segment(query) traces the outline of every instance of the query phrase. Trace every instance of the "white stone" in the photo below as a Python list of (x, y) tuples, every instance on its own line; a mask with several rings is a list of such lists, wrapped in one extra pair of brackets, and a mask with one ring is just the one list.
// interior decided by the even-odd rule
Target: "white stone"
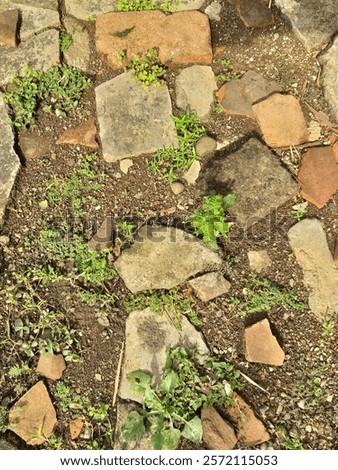
[(188, 170), (184, 173), (182, 177), (187, 181), (189, 185), (194, 185), (199, 176), (201, 168), (201, 165), (199, 161), (197, 160), (195, 161), (194, 161)]
[(129, 170), (133, 165), (133, 163), (132, 159), (124, 159), (120, 161), (120, 170), (123, 172), (121, 173), (127, 174)]
[(221, 4), (217, 1), (214, 1), (206, 8), (204, 12), (208, 15), (210, 19), (216, 21), (220, 21), (221, 19), (221, 14), (222, 8)]

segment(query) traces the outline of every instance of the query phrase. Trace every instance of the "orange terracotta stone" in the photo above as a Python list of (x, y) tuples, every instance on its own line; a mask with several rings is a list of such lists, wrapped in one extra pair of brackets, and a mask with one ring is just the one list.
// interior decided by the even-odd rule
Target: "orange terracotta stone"
[(71, 439), (73, 440), (77, 439), (80, 435), (84, 426), (84, 419), (82, 418), (78, 418), (69, 422), (69, 428)]
[(207, 408), (202, 409), (201, 415), (203, 430), (203, 440), (208, 447), (212, 450), (233, 450), (237, 443), (237, 439), (236, 435), (232, 426), (220, 416), (216, 409), (212, 406), (208, 406)]
[(91, 118), (76, 127), (68, 130), (62, 134), (56, 142), (57, 145), (64, 144), (80, 145), (94, 149), (98, 149), (100, 147), (96, 141), (96, 137), (97, 131), (94, 120)]

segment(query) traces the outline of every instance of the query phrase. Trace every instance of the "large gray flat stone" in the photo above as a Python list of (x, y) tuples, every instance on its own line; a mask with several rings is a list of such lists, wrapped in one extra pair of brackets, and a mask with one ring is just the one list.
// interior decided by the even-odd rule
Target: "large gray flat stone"
[(236, 216), (236, 224), (249, 228), (256, 222), (265, 217), (274, 209), (282, 205), (298, 193), (298, 187), (288, 172), (281, 165), (278, 157), (257, 139), (251, 138), (242, 147), (230, 154), (216, 160), (204, 172), (201, 176), (200, 185), (203, 192), (208, 193), (212, 190), (216, 190), (220, 194), (235, 193), (236, 201), (230, 212)]
[(65, 18), (64, 22), (67, 32), (72, 35), (72, 43), (69, 48), (64, 54), (64, 56), (68, 65), (74, 66), (86, 73), (91, 73), (90, 48), (90, 41), (89, 34), (87, 30), (83, 28), (81, 22), (72, 18)]
[(289, 242), (297, 260), (303, 271), (304, 277), (304, 282), (309, 291), (309, 305), (311, 310), (320, 321), (326, 321), (334, 317), (338, 318), (338, 276), (334, 261), (328, 246), (322, 223), (317, 219), (305, 219), (293, 226), (288, 233)]
[(290, 20), (295, 32), (306, 48), (309, 52), (321, 49), (321, 47), (329, 42), (331, 37), (338, 31), (338, 11), (337, 0), (325, 0), (321, 1), (315, 0), (275, 0), (275, 3)]
[(178, 331), (173, 325), (167, 316), (160, 316), (152, 314), (149, 308), (143, 311), (136, 311), (131, 313), (126, 322), (126, 329), (125, 352), (124, 363), (122, 369), (121, 381), (119, 393), (120, 397), (124, 399), (130, 399), (142, 403), (142, 397), (131, 392), (127, 376), (131, 372), (139, 370), (152, 374), (154, 384), (159, 384), (165, 363), (168, 349), (178, 347), (182, 347), (188, 349), (196, 348), (200, 354), (208, 354), (209, 352), (201, 334), (194, 328), (184, 316), (182, 318), (182, 330)]
[(217, 253), (206, 246), (197, 238), (181, 230), (172, 227), (154, 226), (146, 226), (141, 228), (133, 246), (125, 250), (115, 263), (115, 267), (130, 291), (136, 293), (144, 290), (161, 289), (169, 289), (183, 283), (197, 274), (221, 269), (222, 262)]
[(177, 146), (178, 142), (174, 124), (171, 117), (172, 111), (170, 96), (167, 86), (163, 84), (157, 87), (151, 86), (146, 90), (135, 79), (133, 79), (130, 72), (122, 74), (99, 86), (95, 89), (96, 95), (97, 110), (103, 154), (104, 159), (109, 162), (114, 162), (126, 158), (155, 152), (163, 147)]
[(59, 32), (55, 30), (48, 30), (36, 36), (24, 43), (21, 43), (18, 48), (13, 49), (6, 46), (0, 47), (0, 61), (1, 65), (0, 72), (0, 85), (4, 85), (8, 83), (13, 75), (13, 71), (17, 71), (21, 72), (26, 64), (35, 69), (47, 71), (59, 63)]
[(44, 1), (38, 0), (0, 0), (0, 10), (3, 10), (11, 8), (20, 8), (23, 4), (23, 6), (27, 6), (52, 10), (58, 11), (58, 5), (59, 1), (57, 0), (42, 0)]
[[(322, 85), (324, 89), (324, 93), (326, 100), (337, 123), (338, 123), (338, 35), (334, 41), (332, 45), (324, 54), (319, 57), (319, 63), (323, 66), (322, 81)], [(338, 11), (338, 4), (337, 9)]]
[(20, 168), (20, 162), (18, 157), (13, 148), (14, 142), (14, 138), (11, 126), (8, 123), (8, 115), (6, 110), (6, 106), (0, 93), (0, 228), (3, 223), (3, 219), (7, 203), (18, 172)]
[(50, 9), (45, 8), (39, 8), (21, 3), (21, 4), (14, 2), (17, 8), (21, 11), (21, 15), (22, 21), (20, 29), (20, 41), (26, 41), (35, 35), (38, 34), (47, 29), (56, 28), (60, 27), (59, 15), (58, 11)]

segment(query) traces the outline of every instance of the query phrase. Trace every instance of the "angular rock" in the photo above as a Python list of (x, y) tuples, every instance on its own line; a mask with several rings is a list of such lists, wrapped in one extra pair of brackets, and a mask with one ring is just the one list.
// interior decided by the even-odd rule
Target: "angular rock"
[(57, 422), (55, 410), (53, 406), (46, 387), (42, 381), (40, 381), (29, 389), (15, 404), (9, 411), (9, 429), (19, 436), (29, 445), (41, 445), (52, 434)]
[(177, 146), (178, 142), (174, 124), (171, 118), (172, 110), (170, 96), (167, 86), (163, 84), (158, 87), (151, 87), (145, 89), (136, 81), (132, 78), (131, 73), (124, 73), (99, 86), (95, 90), (96, 94), (97, 110), (103, 154), (104, 159), (109, 162), (113, 162), (147, 153), (152, 153), (164, 147)]
[(271, 148), (282, 147), (287, 147), (291, 145), (298, 145), (308, 141), (309, 136), (304, 115), (299, 102), (293, 95), (284, 95), (276, 93), (264, 100), (252, 106), (253, 113), (259, 125), (265, 141)]
[(179, 66), (193, 64), (209, 65), (212, 61), (211, 37), (208, 17), (199, 11), (183, 11), (168, 15), (158, 11), (139, 11), (108, 13), (98, 17), (96, 23), (96, 45), (98, 52), (102, 54), (113, 69), (118, 70), (122, 65), (117, 56), (120, 50), (125, 51), (125, 57), (130, 60), (136, 54), (141, 54), (150, 49), (157, 49), (160, 61), (164, 64), (170, 66)]
[(176, 195), (180, 194), (184, 189), (184, 185), (178, 181), (175, 181), (170, 184), (170, 187), (173, 193)]
[(237, 0), (237, 8), (240, 18), (246, 27), (251, 28), (262, 28), (274, 25), (274, 17), (271, 10), (262, 0)]
[(193, 162), (190, 167), (182, 176), (182, 178), (186, 180), (189, 185), (194, 185), (197, 180), (199, 176), (201, 168), (201, 166), (200, 162), (196, 160), (196, 161)]
[(332, 146), (332, 148), (334, 155), (336, 163), (338, 163), (338, 142), (336, 143)]
[[(331, 112), (337, 124), (338, 124), (338, 88), (337, 84), (338, 68), (338, 37), (336, 37), (331, 47), (323, 54), (317, 58), (322, 66), (322, 84), (325, 98), (331, 110)], [(338, 16), (337, 9), (336, 7), (336, 15)], [(338, 25), (338, 19), (337, 20), (336, 20)]]
[(120, 161), (120, 171), (121, 169), (122, 173), (127, 174), (129, 170), (133, 165), (133, 163), (132, 159), (125, 159)]
[(266, 270), (271, 266), (272, 262), (267, 251), (268, 250), (259, 250), (255, 251), (249, 251), (248, 253), (249, 263), (251, 270), (257, 273), (260, 273)]
[(67, 15), (73, 16), (81, 20), (88, 20), (89, 17), (95, 17), (100, 14), (110, 12), (117, 8), (118, 0), (65, 0), (65, 6)]
[(198, 10), (204, 5), (205, 1), (206, 0), (178, 0), (178, 3), (176, 7), (174, 4), (174, 10), (172, 11), (181, 11), (194, 10)]
[(78, 68), (85, 73), (90, 73), (92, 64), (90, 58), (91, 54), (90, 45), (90, 39), (88, 31), (86, 30), (80, 22), (72, 18), (65, 18), (64, 22), (67, 32), (72, 35), (72, 42), (68, 50), (64, 52), (64, 57), (67, 64)]
[(44, 156), (49, 150), (50, 142), (46, 138), (41, 136), (37, 133), (33, 131), (28, 131), (20, 133), (20, 148), (23, 153), (26, 160), (30, 160)]
[(321, 209), (325, 205), (338, 189), (338, 169), (332, 147), (328, 146), (326, 147), (315, 147), (308, 149), (302, 158), (300, 168), (297, 177), (302, 189), (301, 196)]
[(153, 450), (151, 439), (150, 431), (146, 430), (144, 434), (141, 438), (136, 439), (129, 443), (126, 442), (123, 436), (125, 424), (128, 416), (129, 412), (137, 409), (134, 403), (118, 403), (117, 405), (115, 430), (114, 437), (114, 450)]
[(154, 226), (144, 226), (140, 230), (133, 246), (125, 250), (115, 263), (116, 269), (130, 291), (136, 293), (144, 290), (163, 289), (169, 289), (185, 282), (194, 275), (221, 268), (222, 262), (218, 254), (206, 246), (197, 238), (181, 230), (172, 227)]
[(1, 65), (0, 72), (0, 85), (2, 86), (8, 83), (13, 75), (13, 71), (17, 71), (21, 72), (26, 64), (35, 69), (46, 71), (59, 64), (59, 33), (55, 30), (49, 30), (40, 34), (26, 42), (20, 44), (20, 46), (9, 54), (8, 48), (4, 47), (0, 47), (0, 61)]
[(279, 158), (270, 152), (268, 148), (255, 138), (251, 138), (241, 147), (229, 155), (216, 159), (200, 176), (199, 185), (203, 194), (208, 194), (216, 188), (219, 194), (223, 190), (224, 194), (232, 193), (236, 194), (236, 201), (230, 213), (236, 216), (236, 223), (242, 226), (251, 227), (254, 223), (268, 215), (273, 208), (277, 208), (298, 194), (298, 187), (288, 172), (281, 166)]
[(14, 137), (11, 126), (8, 123), (9, 117), (7, 113), (6, 106), (0, 92), (0, 170), (0, 229), (3, 223), (3, 219), (7, 203), (18, 172), (20, 168), (20, 161), (13, 147), (14, 145)]
[(210, 450), (230, 450), (234, 449), (237, 443), (237, 438), (232, 426), (223, 419), (212, 405), (210, 405), (206, 408), (202, 409), (201, 415), (203, 430), (203, 440)]
[(85, 422), (83, 418), (76, 418), (78, 419), (74, 419), (69, 422), (69, 428), (71, 439), (73, 440), (77, 439), (80, 435), (83, 429), (84, 425)]
[(285, 355), (276, 338), (272, 333), (268, 319), (264, 319), (246, 328), (244, 335), (245, 355), (246, 361), (278, 366), (283, 365)]
[(219, 21), (221, 20), (221, 16), (222, 6), (218, 1), (214, 1), (204, 10), (205, 14), (212, 20), (215, 21)]
[(324, 45), (329, 42), (331, 38), (338, 30), (338, 12), (336, 0), (328, 0), (318, 3), (318, 0), (275, 0), (275, 3), (290, 20), (295, 32), (304, 45), (308, 52), (318, 50)]
[(200, 120), (206, 121), (211, 111), (214, 100), (214, 93), (217, 89), (217, 87), (214, 74), (211, 67), (200, 65), (195, 65), (184, 69), (180, 73), (176, 78), (175, 86), (176, 92), (176, 105), (183, 110), (190, 109), (196, 113)]
[(107, 216), (99, 228), (97, 232), (88, 243), (88, 249), (91, 251), (100, 251), (107, 248), (111, 247), (113, 243), (113, 216)]
[(46, 8), (41, 8), (36, 7), (22, 3), (16, 5), (21, 11), (22, 22), (20, 29), (20, 41), (26, 41), (47, 29), (56, 28), (60, 26), (59, 14), (57, 10), (53, 10)]
[(220, 272), (211, 272), (198, 277), (189, 281), (189, 285), (192, 287), (197, 297), (204, 302), (207, 302), (213, 299), (226, 293), (230, 290), (231, 285), (223, 276)]
[(41, 375), (52, 380), (57, 380), (61, 378), (63, 372), (66, 368), (66, 364), (62, 355), (62, 354), (55, 355), (51, 353), (45, 353), (41, 354), (36, 368), (36, 372)]
[(17, 47), (18, 39), (17, 35), (18, 31), (19, 14), (19, 10), (16, 9), (12, 10), (7, 10), (0, 13), (0, 42), (8, 46), (13, 48)]
[(122, 369), (121, 380), (119, 394), (121, 398), (133, 400), (142, 403), (143, 397), (131, 392), (127, 376), (131, 372), (139, 370), (152, 374), (154, 384), (159, 384), (165, 364), (168, 349), (182, 347), (187, 349), (196, 348), (199, 354), (208, 354), (208, 349), (203, 340), (202, 336), (189, 322), (186, 317), (182, 316), (182, 328), (179, 332), (172, 323), (168, 316), (164, 315), (160, 316), (152, 314), (149, 308), (142, 311), (135, 311), (130, 314), (126, 322), (126, 333), (124, 363)]
[(234, 423), (237, 433), (237, 437), (242, 446), (249, 447), (258, 445), (269, 440), (270, 436), (267, 431), (263, 423), (257, 418), (249, 405), (234, 391), (233, 396), (234, 403), (225, 409), (225, 413), (230, 422)]
[(320, 321), (326, 321), (338, 314), (338, 278), (333, 259), (328, 246), (322, 223), (316, 219), (304, 219), (296, 224), (289, 230), (288, 235), (290, 245), (299, 264), (303, 270), (304, 282), (309, 291), (309, 305), (311, 310)]
[(207, 155), (213, 153), (216, 149), (217, 145), (217, 141), (212, 138), (208, 136), (203, 136), (197, 141), (196, 148), (196, 152), (198, 156), (202, 158)]
[(311, 120), (308, 126), (309, 136), (309, 142), (313, 142), (318, 141), (321, 139), (321, 126), (318, 121), (312, 120)]
[(226, 83), (217, 92), (218, 99), (226, 113), (230, 114), (247, 116), (254, 119), (252, 108), (253, 103), (262, 99), (277, 91), (281, 91), (281, 87), (274, 82), (269, 82), (254, 71), (250, 70), (243, 75), (239, 80), (232, 80)]
[(56, 142), (57, 145), (64, 144), (80, 145), (94, 149), (99, 148), (96, 138), (97, 131), (94, 119), (90, 118), (76, 127), (68, 130), (63, 133)]

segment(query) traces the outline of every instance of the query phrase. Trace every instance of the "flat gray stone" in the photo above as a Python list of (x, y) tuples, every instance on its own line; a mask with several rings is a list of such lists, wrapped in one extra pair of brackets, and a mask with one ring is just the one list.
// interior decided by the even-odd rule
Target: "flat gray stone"
[(90, 47), (90, 39), (88, 31), (84, 28), (80, 22), (72, 18), (65, 18), (64, 22), (67, 32), (72, 35), (72, 43), (69, 48), (64, 54), (67, 64), (78, 68), (84, 72), (89, 73), (91, 72)]
[(130, 291), (136, 293), (144, 290), (167, 289), (180, 285), (195, 275), (221, 269), (222, 261), (218, 254), (206, 246), (197, 238), (181, 230), (172, 227), (154, 226), (144, 226), (140, 230), (133, 246), (125, 250), (115, 263), (115, 267)]
[(197, 155), (202, 158), (209, 154), (214, 152), (216, 150), (217, 146), (217, 141), (212, 138), (208, 136), (202, 136), (197, 142), (195, 147)]
[(213, 1), (204, 11), (204, 12), (211, 20), (215, 21), (219, 21), (221, 20), (221, 16), (222, 6), (218, 1)]
[(214, 93), (217, 89), (217, 87), (214, 74), (211, 67), (203, 65), (193, 65), (182, 70), (182, 72), (177, 76), (175, 84), (176, 92), (176, 103), (179, 108), (185, 110), (188, 108), (196, 113), (200, 120), (207, 120), (208, 117), (212, 109), (214, 100)]
[[(324, 91), (324, 95), (326, 100), (337, 123), (338, 123), (338, 35), (334, 41), (332, 45), (323, 55), (319, 56), (319, 61), (323, 68), (322, 79), (322, 84)], [(338, 11), (338, 5), (336, 9)]]
[(6, 106), (0, 93), (0, 170), (0, 228), (3, 223), (3, 219), (7, 203), (18, 172), (20, 168), (20, 161), (13, 147), (14, 145), (14, 137), (11, 126), (8, 123), (9, 115), (8, 117)]
[(59, 32), (55, 30), (48, 30), (36, 36), (24, 43), (21, 43), (18, 48), (12, 49), (6, 46), (0, 47), (0, 61), (1, 65), (0, 72), (0, 85), (6, 85), (10, 80), (14, 71), (22, 72), (23, 68), (26, 64), (35, 69), (46, 71), (59, 64)]
[(277, 83), (268, 81), (254, 71), (250, 70), (244, 74), (242, 78), (237, 80), (232, 80), (224, 84), (219, 90), (217, 94), (220, 102), (226, 113), (237, 115), (244, 115), (254, 119), (254, 115), (252, 109), (252, 104), (257, 101), (267, 97), (274, 92), (281, 91), (281, 87)]
[(59, 15), (58, 11), (53, 10), (45, 8), (38, 8), (30, 6), (23, 4), (15, 3), (16, 7), (20, 9), (21, 13), (22, 21), (20, 29), (20, 41), (26, 41), (31, 38), (35, 35), (40, 33), (47, 29), (57, 28), (60, 26)]
[(230, 290), (231, 285), (223, 276), (220, 272), (211, 272), (198, 277), (189, 281), (190, 286), (192, 287), (197, 297), (204, 302), (207, 302), (226, 293)]
[(272, 262), (267, 250), (253, 250), (248, 252), (249, 265), (250, 265), (251, 270), (255, 272), (260, 273), (265, 271), (271, 266)]
[(250, 138), (242, 147), (230, 154), (217, 159), (200, 176), (200, 190), (206, 194), (216, 189), (221, 193), (220, 188), (225, 188), (224, 194), (235, 193), (236, 200), (231, 212), (236, 218), (236, 223), (241, 226), (250, 227), (256, 222), (268, 215), (273, 208), (278, 208), (298, 193), (298, 187), (287, 170), (282, 167), (278, 158), (268, 148), (255, 138)]
[(182, 329), (179, 331), (175, 328), (167, 316), (161, 316), (152, 314), (149, 308), (142, 311), (135, 311), (130, 314), (126, 322), (126, 332), (124, 361), (122, 369), (120, 389), (119, 390), (120, 398), (133, 400), (142, 403), (142, 397), (131, 392), (127, 376), (131, 372), (139, 370), (149, 373), (153, 376), (153, 382), (156, 386), (160, 381), (167, 355), (167, 350), (172, 348), (181, 347), (188, 349), (196, 348), (199, 354), (208, 354), (209, 352), (201, 334), (196, 330), (184, 316), (182, 316)]
[(206, 1), (207, 0), (179, 0), (178, 5), (173, 8), (174, 11), (180, 11), (197, 10), (201, 9)]
[(118, 0), (65, 0), (65, 6), (67, 14), (79, 19), (84, 20), (88, 20), (88, 18), (92, 16), (96, 17), (97, 15), (105, 13), (110, 12), (117, 9)]
[(333, 258), (328, 246), (326, 236), (321, 222), (317, 219), (304, 219), (292, 227), (288, 233), (289, 242), (296, 258), (303, 271), (304, 277), (304, 282), (309, 291), (309, 305), (311, 310), (320, 321), (326, 321), (334, 317), (338, 318), (338, 277)]
[[(11, 8), (21, 8), (21, 6), (27, 6), (39, 8), (44, 8), (46, 9), (58, 11), (58, 5), (59, 1), (57, 0), (4, 0), (0, 0), (0, 10)], [(43, 2), (43, 6), (41, 5)]]
[(319, 49), (330, 41), (330, 39), (338, 30), (338, 9), (336, 0), (327, 0), (319, 2), (316, 0), (275, 0), (275, 3), (290, 20), (295, 32), (304, 45), (307, 51), (311, 52)]
[(103, 154), (104, 159), (109, 162), (114, 162), (125, 158), (129, 158), (148, 153), (153, 153), (164, 147), (178, 146), (178, 142), (174, 124), (171, 117), (172, 111), (170, 96), (167, 86), (163, 84), (157, 87), (152, 86), (145, 89), (132, 77), (131, 72), (122, 74), (99, 86), (95, 90), (96, 94), (97, 110)]

